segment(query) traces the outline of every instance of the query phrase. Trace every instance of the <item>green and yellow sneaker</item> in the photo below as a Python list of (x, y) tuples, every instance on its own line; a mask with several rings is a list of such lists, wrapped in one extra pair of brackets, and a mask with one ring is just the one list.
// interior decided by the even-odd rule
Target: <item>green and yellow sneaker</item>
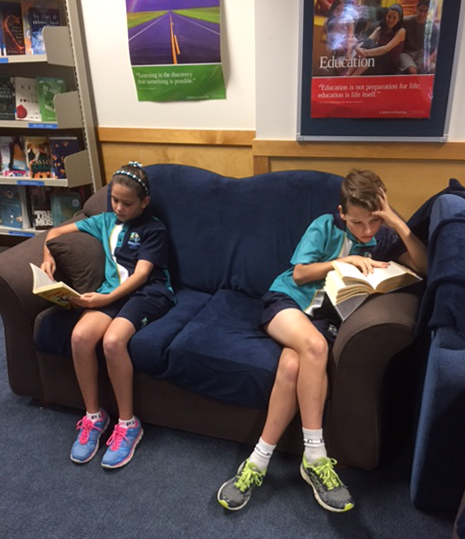
[(354, 504), (353, 500), (347, 488), (341, 481), (334, 469), (338, 461), (326, 457), (318, 459), (311, 465), (306, 461), (305, 457), (303, 457), (300, 469), (302, 478), (312, 487), (317, 502), (324, 508), (333, 512), (344, 512), (353, 508)]
[(247, 503), (251, 497), (252, 489), (256, 486), (261, 486), (266, 470), (262, 471), (247, 459), (240, 466), (237, 472), (236, 476), (224, 483), (220, 488), (217, 495), (218, 502), (226, 509), (233, 511), (242, 509)]

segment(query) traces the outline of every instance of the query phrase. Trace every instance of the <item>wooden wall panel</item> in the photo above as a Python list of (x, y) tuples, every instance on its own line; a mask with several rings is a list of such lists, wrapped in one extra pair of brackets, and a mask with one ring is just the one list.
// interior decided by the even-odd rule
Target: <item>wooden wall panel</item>
[(200, 167), (231, 177), (240, 178), (270, 171), (293, 170), (319, 170), (345, 175), (351, 168), (367, 168), (376, 171), (387, 185), (390, 203), (407, 219), (428, 198), (447, 186), (449, 178), (455, 177), (465, 185), (465, 143), (408, 143), (314, 142), (298, 143), (294, 141), (256, 140), (254, 131), (175, 130), (99, 128), (98, 132), (101, 148), (106, 181), (110, 180), (113, 172), (129, 160), (137, 160), (146, 165), (156, 163), (175, 163)]

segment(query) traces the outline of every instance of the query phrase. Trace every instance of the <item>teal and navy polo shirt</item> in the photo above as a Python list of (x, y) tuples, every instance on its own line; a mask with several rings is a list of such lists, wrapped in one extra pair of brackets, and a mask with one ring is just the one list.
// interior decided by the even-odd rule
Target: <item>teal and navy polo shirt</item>
[(166, 229), (162, 222), (155, 218), (147, 208), (139, 217), (123, 223), (119, 221), (113, 212), (105, 212), (75, 223), (78, 229), (95, 237), (102, 243), (105, 254), (105, 279), (97, 292), (105, 294), (110, 293), (132, 275), (139, 260), (147, 260), (153, 264), (153, 269), (147, 281), (140, 289), (149, 290), (163, 294), (174, 301), (174, 293), (170, 283), (170, 277), (167, 269), (168, 261), (168, 237)]
[(305, 313), (311, 314), (322, 305), (324, 297), (324, 280), (311, 282), (298, 286), (293, 279), (294, 266), (298, 264), (309, 264), (317, 262), (324, 262), (351, 255), (367, 256), (380, 261), (386, 261), (395, 260), (406, 251), (406, 247), (395, 231), (383, 225), (375, 236), (367, 243), (361, 243), (354, 237), (339, 214), (325, 214), (314, 220), (307, 229), (296, 248), (290, 262), (293, 266), (277, 277), (270, 287), (270, 291), (285, 293), (295, 301)]

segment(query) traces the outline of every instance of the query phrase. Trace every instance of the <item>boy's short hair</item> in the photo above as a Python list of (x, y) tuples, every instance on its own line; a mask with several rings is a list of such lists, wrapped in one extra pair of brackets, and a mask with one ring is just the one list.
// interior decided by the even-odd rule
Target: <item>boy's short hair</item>
[(341, 186), (341, 206), (343, 214), (347, 214), (347, 208), (349, 204), (365, 208), (370, 212), (380, 210), (379, 198), (380, 190), (387, 191), (385, 185), (377, 174), (370, 170), (352, 169), (344, 179)]
[(430, 6), (430, 0), (419, 0), (417, 3), (417, 8), (423, 5), (427, 6), (429, 10)]

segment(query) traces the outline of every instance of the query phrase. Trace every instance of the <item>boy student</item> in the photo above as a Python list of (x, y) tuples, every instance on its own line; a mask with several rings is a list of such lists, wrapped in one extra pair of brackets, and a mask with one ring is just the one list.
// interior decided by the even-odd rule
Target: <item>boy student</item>
[(322, 429), (322, 418), (327, 389), (327, 375), (326, 370), (329, 346), (334, 342), (340, 321), (323, 290), (324, 280), (328, 272), (333, 269), (332, 261), (339, 259), (354, 265), (367, 275), (375, 268), (388, 266), (387, 261), (395, 259), (421, 274), (426, 274), (427, 260), (425, 247), (389, 205), (384, 184), (374, 172), (367, 170), (352, 170), (341, 184), (341, 203), (336, 214), (322, 215), (310, 224), (297, 247), (291, 260), (292, 267), (277, 277), (265, 296), (262, 323), (265, 331), (283, 347), (270, 399), (266, 421), (260, 438), (251, 455), (240, 466), (235, 476), (220, 487), (217, 498), (222, 506), (230, 510), (239, 510), (249, 501), (253, 487), (262, 485), (273, 452), (279, 439), (298, 410), (302, 418), (304, 451), (300, 469), (301, 476), (312, 488), (317, 502), (328, 511), (343, 512), (352, 509), (354, 505), (351, 495), (334, 470), (335, 460), (327, 456)]
[[(71, 449), (71, 460), (80, 464), (90, 461), (98, 450), (100, 437), (107, 428), (110, 421), (108, 414), (99, 407), (98, 390), (98, 365), (96, 347), (103, 339), (103, 348), (108, 372), (118, 405), (119, 419), (107, 443), (108, 447), (101, 462), (104, 468), (117, 468), (126, 464), (132, 459), (135, 449), (143, 434), (141, 423), (133, 414), (133, 369), (127, 346), (130, 339), (136, 332), (149, 323), (165, 315), (173, 305), (175, 300), (167, 269), (167, 233), (163, 224), (151, 214), (149, 209), (150, 195), (148, 178), (140, 163), (131, 162), (115, 172), (110, 183), (112, 212), (106, 212), (78, 222), (51, 229), (46, 240), (68, 233), (83, 231), (101, 240), (105, 253), (105, 281), (97, 291), (83, 294), (72, 302), (83, 309), (82, 315), (73, 330), (71, 339), (73, 360), (78, 381), (86, 408), (86, 414), (77, 424), (78, 436)], [(52, 278), (55, 270), (55, 262), (45, 242), (44, 247), (44, 258), (41, 268)]]

